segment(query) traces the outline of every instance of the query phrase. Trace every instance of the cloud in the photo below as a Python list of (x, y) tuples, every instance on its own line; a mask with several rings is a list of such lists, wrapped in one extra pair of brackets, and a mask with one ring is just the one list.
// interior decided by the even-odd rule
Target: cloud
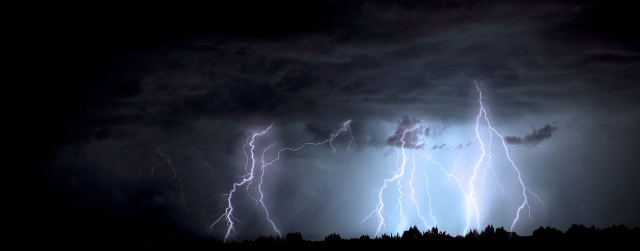
[[(446, 145), (448, 144), (444, 143), (440, 145), (435, 144), (437, 145), (433, 145), (431, 149), (433, 150), (440, 149), (449, 149), (444, 147), (448, 146)], [(461, 148), (461, 144), (460, 147), (458, 148)]]
[(419, 134), (421, 134), (421, 130), (418, 130), (419, 124), (422, 123), (414, 118), (410, 118), (406, 115), (404, 115), (401, 120), (398, 121), (398, 126), (394, 134), (387, 139), (387, 145), (398, 146), (406, 148), (421, 148), (424, 146), (424, 142), (419, 140)]
[(539, 129), (533, 129), (532, 133), (521, 138), (516, 136), (508, 136), (504, 137), (505, 143), (512, 145), (536, 145), (545, 140), (551, 137), (553, 132), (557, 130), (557, 127), (552, 126), (547, 124), (543, 127)]
[(311, 136), (313, 141), (322, 141), (330, 137), (330, 135), (334, 132), (326, 125), (318, 125), (311, 123), (306, 123), (305, 126), (304, 132), (310, 135)]

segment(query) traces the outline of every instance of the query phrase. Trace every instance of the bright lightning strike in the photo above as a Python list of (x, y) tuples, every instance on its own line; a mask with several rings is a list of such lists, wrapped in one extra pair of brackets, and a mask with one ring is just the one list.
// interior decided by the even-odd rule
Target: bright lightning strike
[[(429, 228), (442, 224), (446, 226), (453, 221), (465, 232), (480, 228), (484, 224), (495, 224), (495, 215), (491, 208), (496, 205), (509, 210), (507, 214), (501, 214), (497, 217), (508, 217), (507, 222), (511, 232), (521, 220), (523, 213), (528, 212), (528, 217), (533, 220), (530, 199), (538, 201), (545, 207), (541, 199), (526, 186), (521, 172), (513, 158), (503, 136), (493, 125), (480, 88), (476, 82), (478, 109), (473, 121), (472, 135), (465, 146), (460, 145), (456, 149), (463, 150), (450, 165), (440, 158), (449, 158), (435, 153), (445, 145), (434, 146), (430, 152), (424, 149), (427, 139), (419, 139), (422, 132), (428, 135), (428, 128), (423, 121), (410, 121), (409, 125), (403, 125), (387, 143), (393, 146), (396, 154), (395, 164), (393, 170), (376, 191), (376, 207), (361, 221), (361, 225), (370, 220), (376, 220), (375, 236), (385, 233), (398, 233), (407, 229), (412, 225)], [(199, 211), (206, 214), (209, 210), (224, 211), (212, 219), (208, 227), (209, 232), (222, 231), (226, 242), (241, 234), (238, 230), (244, 214), (238, 205), (243, 198), (251, 198), (255, 203), (255, 213), (268, 224), (268, 231), (281, 237), (282, 233), (269, 211), (268, 200), (270, 194), (264, 192), (269, 167), (277, 164), (284, 156), (284, 152), (295, 152), (305, 148), (323, 145), (330, 147), (333, 154), (337, 152), (335, 139), (343, 134), (351, 139), (345, 149), (348, 155), (353, 138), (349, 119), (323, 141), (302, 143), (296, 147), (277, 148), (277, 143), (265, 144), (273, 138), (268, 136), (271, 132), (273, 124), (247, 137), (242, 147), (243, 159), (236, 165), (242, 173), (223, 196), (219, 208), (191, 209), (185, 198), (184, 191), (187, 186), (202, 189), (188, 182), (173, 165), (168, 155), (156, 150), (166, 160), (152, 168), (152, 175), (156, 167), (162, 165), (168, 166), (179, 186), (182, 203), (187, 212)], [(194, 151), (198, 162), (206, 165), (218, 180), (223, 181), (213, 170), (212, 166), (200, 158), (195, 148), (191, 147)], [(498, 205), (501, 201), (515, 202), (516, 206), (510, 205)]]
[[(475, 86), (478, 93), (478, 109), (473, 132), (476, 150), (470, 153), (471, 143), (465, 152), (458, 155), (450, 171), (433, 156), (434, 147), (432, 153), (426, 153), (422, 148), (424, 141), (420, 143), (407, 144), (406, 139), (412, 134), (414, 140), (424, 127), (424, 122), (415, 123), (412, 128), (404, 130), (398, 144), (394, 144), (397, 157), (394, 174), (383, 181), (382, 185), (377, 191), (377, 203), (375, 209), (365, 217), (361, 224), (372, 218), (377, 218), (377, 226), (375, 236), (389, 232), (393, 234), (407, 229), (414, 224), (423, 226), (428, 228), (444, 221), (440, 219), (454, 210), (441, 205), (433, 205), (433, 197), (431, 191), (434, 179), (443, 178), (450, 185), (435, 187), (436, 191), (449, 190), (455, 195), (438, 201), (451, 201), (459, 198), (463, 201), (457, 204), (462, 205), (461, 211), (465, 220), (464, 233), (473, 229), (479, 229), (484, 222), (493, 224), (488, 206), (490, 202), (496, 195), (487, 191), (488, 181), (493, 179), (495, 187), (499, 188), (503, 195), (509, 199), (517, 201), (517, 207), (511, 213), (512, 217), (509, 221), (511, 233), (521, 218), (522, 211), (527, 210), (532, 220), (529, 195), (533, 195), (545, 207), (539, 197), (531, 191), (525, 184), (520, 170), (511, 156), (510, 151), (503, 137), (493, 125), (484, 102), (481, 89), (476, 82)], [(426, 159), (421, 166), (424, 177), (421, 187), (414, 180), (414, 172), (421, 167), (415, 164), (416, 152), (417, 156)], [(500, 183), (513, 180), (516, 184), (515, 190), (519, 191), (517, 196), (510, 197)], [(509, 170), (500, 169), (496, 164), (501, 155), (506, 160)], [(467, 162), (462, 167), (459, 163), (462, 156), (467, 154)], [(514, 178), (505, 179), (506, 173), (512, 173)], [(395, 203), (395, 207), (388, 207), (389, 202)], [(500, 141), (497, 145), (492, 145), (492, 141)], [(411, 147), (411, 155), (406, 154)], [(409, 215), (415, 216), (414, 221)], [(390, 187), (393, 182), (396, 186)]]
[[(307, 146), (316, 146), (328, 144), (331, 148), (332, 153), (336, 154), (336, 149), (334, 145), (334, 141), (340, 134), (348, 132), (351, 138), (347, 147), (347, 154), (353, 140), (350, 127), (351, 119), (342, 124), (342, 127), (330, 135), (328, 139), (320, 142), (307, 142), (295, 148), (283, 148), (277, 151), (274, 158), (269, 161), (265, 160), (268, 151), (275, 147), (274, 143), (260, 150), (257, 142), (258, 138), (262, 137), (268, 133), (273, 124), (262, 131), (255, 133), (247, 138), (246, 142), (242, 147), (246, 160), (244, 164), (244, 174), (240, 176), (240, 180), (234, 183), (228, 193), (223, 194), (223, 203), (225, 206), (224, 213), (217, 218), (208, 228), (211, 232), (217, 225), (224, 225), (225, 229), (224, 241), (226, 242), (233, 238), (239, 232), (236, 232), (236, 223), (241, 221), (235, 214), (235, 196), (243, 187), (249, 197), (256, 201), (259, 211), (264, 212), (265, 218), (269, 223), (274, 233), (281, 237), (282, 235), (275, 222), (271, 219), (268, 208), (264, 202), (265, 195), (263, 191), (263, 182), (267, 167), (276, 163), (282, 157), (282, 153), (289, 151), (298, 151)], [(187, 203), (183, 195), (184, 181), (177, 170), (173, 166), (168, 156), (162, 153), (158, 149), (158, 153), (167, 160), (153, 167), (160, 165), (168, 165), (174, 174), (173, 178), (178, 180), (181, 190), (182, 200), (188, 212), (196, 211), (187, 207)], [(198, 161), (202, 162), (199, 157)], [(255, 190), (255, 194), (251, 193)]]

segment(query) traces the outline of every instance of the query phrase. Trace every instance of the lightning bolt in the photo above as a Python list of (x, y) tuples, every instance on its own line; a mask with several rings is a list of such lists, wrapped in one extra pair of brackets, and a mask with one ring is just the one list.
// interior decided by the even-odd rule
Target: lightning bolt
[[(453, 169), (449, 170), (433, 157), (433, 152), (425, 153), (418, 147), (413, 146), (411, 150), (411, 167), (408, 185), (403, 185), (409, 158), (407, 154), (406, 135), (423, 126), (422, 122), (418, 123), (412, 128), (405, 130), (399, 140), (401, 144), (394, 144), (396, 152), (396, 162), (394, 175), (384, 180), (382, 186), (377, 190), (377, 203), (375, 209), (365, 217), (361, 224), (371, 218), (377, 218), (378, 223), (375, 236), (379, 236), (386, 229), (390, 219), (399, 211), (400, 219), (396, 225), (396, 229), (406, 230), (407, 226), (407, 218), (403, 211), (410, 208), (403, 204), (405, 200), (409, 201), (417, 214), (416, 220), (429, 228), (428, 220), (420, 213), (425, 206), (434, 226), (439, 222), (437, 215), (432, 204), (430, 178), (427, 172), (434, 165), (436, 170), (443, 174), (447, 182), (453, 181), (451, 189), (461, 197), (464, 201), (465, 232), (481, 228), (481, 222), (486, 215), (481, 206), (488, 202), (484, 197), (487, 193), (486, 189), (488, 177), (491, 173), (496, 186), (507, 197), (505, 190), (501, 184), (496, 167), (497, 156), (491, 150), (498, 150), (507, 160), (509, 169), (514, 173), (519, 193), (517, 206), (510, 221), (510, 229), (511, 233), (518, 223), (524, 210), (528, 210), (530, 216), (532, 220), (529, 195), (533, 195), (545, 207), (541, 199), (526, 186), (522, 178), (522, 174), (512, 157), (504, 138), (493, 125), (483, 99), (482, 91), (476, 81), (475, 86), (478, 93), (478, 112), (475, 118), (473, 132), (475, 144), (480, 152), (475, 155), (467, 158), (474, 160), (461, 172), (459, 163), (462, 156), (468, 154), (470, 147), (464, 152), (458, 155), (453, 165)], [(386, 212), (386, 200), (383, 195), (390, 185), (396, 182), (397, 199), (393, 213), (389, 215)], [(417, 192), (414, 181), (414, 176), (417, 168), (415, 159), (417, 150), (417, 156), (424, 159), (422, 172), (426, 186)], [(425, 203), (419, 203), (417, 198), (426, 198)], [(493, 140), (501, 143), (496, 146), (492, 145)], [(406, 196), (404, 190), (410, 190)]]
[[(226, 230), (224, 240), (226, 242), (236, 234), (235, 227), (235, 223), (239, 221), (234, 214), (234, 208), (233, 197), (240, 187), (244, 186), (250, 197), (254, 199), (264, 213), (266, 219), (270, 224), (277, 235), (281, 237), (282, 235), (275, 223), (270, 217), (269, 211), (263, 200), (265, 196), (263, 192), (262, 187), (265, 172), (267, 167), (275, 163), (282, 157), (282, 153), (288, 151), (298, 151), (307, 146), (317, 146), (327, 144), (331, 147), (332, 153), (336, 154), (336, 149), (333, 143), (334, 139), (344, 132), (348, 132), (351, 139), (347, 147), (347, 153), (350, 148), (353, 138), (350, 127), (351, 119), (342, 124), (342, 128), (331, 134), (329, 138), (320, 142), (306, 142), (295, 148), (283, 148), (277, 151), (275, 158), (267, 162), (265, 159), (266, 152), (276, 145), (272, 144), (264, 148), (260, 156), (256, 156), (255, 150), (256, 146), (255, 144), (256, 138), (263, 136), (271, 129), (271, 125), (261, 132), (256, 133), (247, 139), (247, 143), (242, 148), (246, 157), (245, 172), (241, 180), (233, 184), (231, 189), (228, 193), (224, 194), (226, 207), (224, 213), (213, 222), (209, 227), (210, 232), (216, 225), (224, 223), (226, 226)], [(252, 196), (249, 188), (257, 178), (257, 187), (258, 199)], [(258, 172), (259, 178), (256, 177)]]
[[(540, 197), (528, 188), (504, 138), (494, 126), (490, 118), (489, 110), (485, 105), (481, 88), (475, 83), (478, 94), (477, 102), (478, 106), (477, 114), (473, 118), (473, 127), (466, 151), (457, 155), (452, 165), (445, 165), (434, 156), (434, 151), (429, 152), (422, 147), (426, 144), (424, 140), (415, 141), (419, 131), (426, 127), (422, 121), (416, 122), (398, 136), (393, 144), (396, 155), (395, 164), (390, 165), (394, 169), (388, 178), (384, 179), (379, 189), (375, 190), (377, 199), (375, 207), (360, 223), (373, 219), (377, 220), (375, 237), (393, 228), (397, 231), (405, 230), (414, 221), (428, 228), (444, 221), (440, 217), (453, 209), (443, 209), (436, 198), (441, 190), (449, 189), (455, 193), (446, 200), (455, 200), (459, 198), (461, 219), (465, 222), (464, 232), (480, 228), (489, 215), (486, 211), (492, 195), (486, 188), (492, 179), (504, 196), (516, 201), (517, 206), (510, 206), (515, 209), (509, 212), (508, 219), (511, 233), (526, 212), (533, 221), (530, 199), (540, 202), (546, 208)], [(151, 168), (151, 176), (158, 166), (168, 166), (173, 178), (177, 181), (183, 206), (190, 213), (195, 211), (224, 210), (207, 226), (209, 231), (223, 231), (225, 243), (240, 234), (237, 230), (241, 220), (237, 213), (239, 193), (246, 193), (246, 197), (254, 200), (257, 211), (269, 225), (269, 230), (282, 238), (282, 233), (273, 219), (265, 199), (270, 195), (263, 193), (269, 167), (275, 166), (284, 156), (285, 152), (296, 152), (308, 147), (324, 145), (330, 147), (333, 154), (337, 152), (334, 140), (342, 134), (347, 134), (351, 138), (345, 149), (348, 155), (353, 139), (350, 124), (352, 120), (347, 120), (323, 141), (302, 143), (296, 147), (277, 147), (277, 143), (264, 144), (273, 127), (273, 123), (262, 130), (251, 134), (241, 147), (244, 159), (237, 164), (241, 173), (237, 180), (222, 197), (219, 208), (192, 209), (185, 197), (185, 188), (190, 185), (201, 190), (201, 188), (188, 182), (173, 165), (168, 155), (156, 150), (165, 160)], [(504, 189), (503, 171), (515, 179), (516, 188)], [(207, 166), (218, 180), (223, 181), (213, 170), (213, 166), (201, 159), (195, 148), (191, 146), (198, 161)], [(437, 177), (442, 177), (447, 186), (439, 186)], [(422, 169), (422, 179), (418, 170)]]
[[(416, 200), (415, 195), (416, 193), (413, 184), (414, 176), (416, 168), (415, 159), (415, 149), (413, 149), (412, 152), (412, 167), (411, 175), (409, 183), (409, 186), (411, 190), (410, 198), (412, 203), (416, 209), (416, 213), (426, 227), (429, 228), (429, 225), (426, 220), (420, 213), (420, 208), (419, 204)], [(431, 195), (429, 191), (429, 184), (428, 177), (423, 167), (423, 174), (425, 178), (426, 184), (426, 191), (428, 199), (428, 206), (430, 214), (431, 217), (434, 222), (434, 226), (436, 224), (436, 220), (431, 210)]]
[(203, 191), (203, 189), (185, 180), (185, 179), (178, 170), (174, 167), (172, 162), (169, 156), (161, 152), (160, 151), (160, 146), (155, 150), (159, 155), (165, 158), (165, 161), (162, 162), (155, 165), (151, 168), (150, 176), (155, 176), (155, 168), (159, 166), (166, 165), (170, 169), (173, 174), (172, 177), (177, 180), (180, 187), (179, 192), (181, 200), (186, 211), (190, 213), (198, 211), (203, 212), (208, 209), (193, 209), (189, 208), (189, 207), (184, 194), (185, 184), (196, 188)]
[(475, 214), (477, 215), (477, 207), (471, 205), (475, 205), (475, 201), (474, 197), (465, 190), (463, 184), (462, 179), (451, 173), (453, 173), (457, 167), (457, 163), (461, 155), (457, 158), (454, 166), (454, 170), (450, 172), (446, 171), (442, 163), (437, 161), (432, 158), (432, 153), (428, 155), (420, 153), (420, 155), (425, 158), (425, 162), (431, 162), (437, 165), (440, 171), (446, 175), (448, 180), (453, 179), (457, 185), (458, 188), (463, 195), (466, 199), (467, 205), (467, 224), (465, 227), (465, 233), (469, 228), (469, 220), (472, 215)]
[[(385, 205), (383, 199), (383, 194), (389, 183), (395, 182), (399, 192), (398, 200), (395, 206), (394, 214), (399, 211), (401, 219), (405, 221), (405, 217), (403, 213), (403, 203), (404, 195), (402, 185), (402, 180), (405, 174), (405, 170), (408, 160), (405, 148), (406, 141), (405, 140), (406, 135), (418, 129), (423, 124), (420, 122), (410, 129), (404, 130), (399, 140), (400, 142), (400, 150), (396, 149), (396, 170), (393, 176), (384, 180), (382, 187), (378, 191), (378, 202), (375, 209), (361, 222), (361, 224), (375, 214), (378, 218), (379, 222), (375, 235), (378, 236), (385, 226), (385, 222), (384, 209)], [(424, 224), (428, 226), (426, 220), (419, 213), (419, 207), (415, 199), (415, 191), (413, 185), (413, 174), (415, 170), (415, 161), (413, 157), (412, 160), (413, 166), (409, 183), (409, 189), (411, 189), (411, 193), (409, 197), (418, 209), (418, 216), (422, 219)], [(414, 156), (412, 151), (412, 157)]]
[[(482, 114), (488, 128), (499, 137), (506, 156), (514, 171), (516, 172), (518, 180), (522, 190), (522, 202), (516, 211), (515, 216), (510, 227), (510, 231), (513, 231), (513, 229), (517, 223), (520, 217), (520, 214), (524, 207), (528, 207), (529, 213), (531, 210), (528, 204), (528, 198), (526, 193), (528, 189), (525, 185), (522, 179), (521, 173), (519, 169), (511, 157), (510, 152), (507, 146), (503, 136), (493, 127), (489, 118), (482, 99), (482, 92), (477, 83), (477, 81), (475, 84), (478, 91), (479, 95), (478, 101), (480, 106), (476, 126), (476, 133), (478, 133), (478, 128), (480, 117)], [(481, 142), (483, 155), (485, 154), (484, 143), (483, 144), (481, 138), (478, 134), (478, 140)]]

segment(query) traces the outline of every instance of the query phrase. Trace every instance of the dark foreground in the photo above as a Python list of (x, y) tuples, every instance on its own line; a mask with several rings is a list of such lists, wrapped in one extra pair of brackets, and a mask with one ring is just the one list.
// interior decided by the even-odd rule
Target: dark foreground
[(52, 240), (45, 242), (25, 242), (20, 244), (25, 248), (62, 248), (66, 250), (113, 250), (117, 249), (138, 250), (288, 250), (327, 250), (348, 248), (361, 250), (370, 249), (378, 250), (382, 249), (395, 250), (406, 248), (453, 250), (488, 248), (492, 250), (537, 250), (562, 249), (569, 248), (573, 250), (594, 248), (610, 250), (615, 249), (635, 249), (640, 246), (640, 228), (628, 228), (624, 225), (614, 226), (602, 229), (580, 225), (574, 225), (565, 232), (549, 227), (540, 227), (529, 236), (520, 236), (515, 233), (505, 231), (503, 227), (495, 229), (490, 225), (481, 232), (471, 231), (464, 236), (451, 236), (440, 231), (436, 228), (423, 232), (414, 227), (394, 236), (384, 235), (374, 238), (364, 235), (359, 238), (346, 239), (335, 233), (327, 236), (321, 241), (314, 241), (304, 240), (300, 233), (289, 233), (282, 237), (274, 236), (262, 237), (255, 240), (235, 241), (192, 239), (185, 236), (181, 238), (165, 239), (161, 241), (104, 239), (90, 240), (75, 240), (71, 238), (67, 240)]

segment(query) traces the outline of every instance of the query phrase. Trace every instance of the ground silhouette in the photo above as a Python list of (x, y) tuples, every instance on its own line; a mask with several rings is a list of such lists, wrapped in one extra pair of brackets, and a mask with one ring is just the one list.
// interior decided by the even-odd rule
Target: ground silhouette
[(162, 250), (261, 250), (269, 249), (286, 250), (329, 250), (333, 248), (366, 249), (379, 249), (418, 248), (423, 249), (442, 248), (459, 250), (473, 248), (489, 248), (493, 250), (521, 249), (538, 250), (565, 248), (592, 248), (596, 245), (607, 249), (628, 247), (628, 245), (636, 246), (640, 240), (640, 227), (629, 228), (624, 225), (614, 225), (604, 228), (574, 224), (565, 232), (549, 226), (545, 227), (541, 226), (530, 235), (522, 235), (489, 225), (481, 231), (474, 229), (463, 235), (452, 236), (434, 227), (425, 231), (419, 230), (417, 226), (411, 227), (403, 232), (392, 235), (385, 234), (374, 237), (363, 235), (358, 238), (344, 238), (336, 233), (329, 234), (323, 240), (317, 241), (305, 240), (300, 232), (288, 233), (282, 237), (276, 236), (262, 236), (254, 240), (234, 241), (227, 241), (212, 239), (192, 238), (185, 234), (176, 233), (173, 237), (153, 240), (130, 239), (74, 240), (68, 242), (63, 241), (43, 243), (36, 245), (25, 243), (24, 247), (36, 248), (50, 248), (57, 247), (77, 250), (127, 248), (127, 249)]

